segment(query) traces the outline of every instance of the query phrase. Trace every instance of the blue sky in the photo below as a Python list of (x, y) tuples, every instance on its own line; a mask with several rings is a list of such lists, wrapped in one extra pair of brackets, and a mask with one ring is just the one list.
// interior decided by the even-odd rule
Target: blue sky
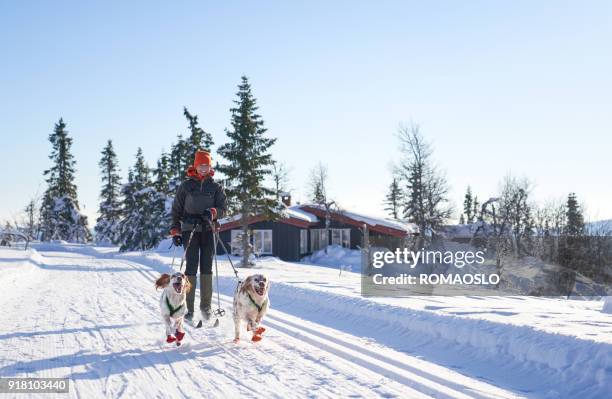
[(139, 145), (151, 165), (187, 126), (181, 110), (186, 104), (220, 145), (225, 141), (224, 129), (229, 126), (229, 111), (241, 74), (249, 77), (270, 135), (279, 138), (272, 153), (291, 168), (291, 185), (296, 199), (304, 199), (308, 173), (320, 160), (329, 167), (331, 196), (350, 209), (381, 216), (383, 196), (391, 179), (390, 165), (400, 157), (395, 133), (399, 123), (417, 122), (434, 146), (436, 160), (448, 176), (452, 199), (458, 207), (468, 183), (481, 199), (494, 194), (502, 177), (508, 173), (529, 177), (534, 183), (533, 199), (560, 198), (575, 190), (593, 219), (612, 218), (612, 110), (612, 2), (515, 1), (251, 2), (3, 2), (0, 6), (0, 129), (2, 140), (0, 156), (2, 194), (0, 220), (17, 216), (30, 197), (45, 190), (42, 171), (50, 165), (48, 136), (59, 117), (63, 117), (74, 140), (79, 198), (89, 216), (95, 217), (100, 183), (97, 162), (106, 139), (114, 140), (124, 176)]

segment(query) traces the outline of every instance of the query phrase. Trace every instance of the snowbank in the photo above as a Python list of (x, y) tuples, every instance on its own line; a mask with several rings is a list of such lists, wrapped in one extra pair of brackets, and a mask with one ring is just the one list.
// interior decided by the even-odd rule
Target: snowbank
[[(329, 327), (374, 339), (378, 343), (412, 353), (416, 351), (425, 354), (431, 360), (443, 363), (453, 354), (452, 362), (471, 362), (473, 367), (498, 368), (498, 378), (509, 378), (505, 371), (512, 370), (513, 378), (532, 378), (535, 384), (546, 386), (549, 393), (552, 386), (559, 397), (606, 397), (612, 384), (612, 344), (579, 339), (571, 336), (546, 333), (528, 326), (518, 326), (486, 320), (444, 315), (374, 302), (366, 298), (338, 295), (331, 292), (317, 291), (315, 296), (311, 290), (275, 281), (270, 298), (274, 308), (302, 318), (322, 323)], [(235, 280), (223, 277), (221, 291), (229, 296), (235, 287)]]
[(327, 254), (322, 250), (317, 251), (311, 255), (303, 258), (300, 262), (304, 263), (330, 267), (357, 272), (359, 272), (361, 265), (361, 253), (359, 250), (355, 250), (342, 247), (338, 245), (333, 245), (328, 247)]
[(602, 311), (603, 313), (612, 314), (612, 297), (610, 296), (606, 296), (608, 297), (605, 297), (603, 306)]

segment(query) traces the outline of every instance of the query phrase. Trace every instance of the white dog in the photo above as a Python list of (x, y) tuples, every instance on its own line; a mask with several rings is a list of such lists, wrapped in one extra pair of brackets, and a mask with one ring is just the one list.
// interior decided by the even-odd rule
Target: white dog
[[(160, 301), (161, 315), (166, 327), (166, 333), (167, 337), (166, 342), (171, 343), (176, 341), (176, 345), (180, 346), (185, 334), (183, 327), (183, 320), (184, 316), (187, 312), (186, 303), (186, 294), (192, 288), (186, 276), (182, 272), (178, 272), (171, 275), (165, 273), (161, 275), (155, 283), (156, 289), (162, 288), (163, 289)], [(174, 323), (175, 330), (172, 329)]]
[(234, 295), (233, 306), (233, 315), (235, 327), (235, 343), (239, 342), (240, 338), (240, 330), (242, 321), (247, 322), (247, 331), (253, 331), (252, 341), (256, 342), (262, 339), (261, 335), (266, 329), (259, 325), (270, 306), (270, 302), (268, 295), (270, 284), (267, 278), (261, 274), (257, 274), (248, 277), (245, 281), (239, 282)]

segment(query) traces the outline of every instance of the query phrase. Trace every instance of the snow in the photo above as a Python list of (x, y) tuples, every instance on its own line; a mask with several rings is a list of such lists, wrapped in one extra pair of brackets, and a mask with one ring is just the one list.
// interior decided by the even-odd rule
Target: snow
[[(394, 219), (371, 216), (359, 213), (351, 212), (344, 210), (333, 210), (332, 212), (341, 214), (352, 219), (374, 226), (378, 225), (404, 231), (407, 233), (418, 233), (418, 228), (415, 224), (402, 222)], [(303, 204), (298, 206), (299, 207), (308, 206), (313, 208), (326, 209), (322, 206), (317, 204)]]
[(339, 269), (359, 272), (361, 265), (361, 254), (359, 250), (353, 250), (337, 245), (332, 245), (327, 248), (327, 255), (324, 249), (317, 251), (311, 255), (302, 259), (302, 262), (317, 265), (331, 267)]
[[(282, 211), (285, 217), (289, 218), (290, 217), (312, 223), (318, 222), (318, 218), (314, 215), (301, 209), (299, 206), (293, 206), (289, 207), (285, 207)], [(223, 218), (218, 221), (221, 225), (232, 222), (239, 221), (241, 218), (241, 214), (235, 214), (235, 215)]]
[(309, 222), (310, 223), (314, 223), (318, 222), (318, 218), (314, 215), (301, 209), (299, 206), (293, 206), (286, 208), (285, 212), (291, 217)]
[(612, 314), (612, 297), (608, 296), (609, 297), (605, 297), (604, 302), (602, 309), (602, 311), (603, 313)]
[[(565, 397), (608, 398), (612, 379), (612, 315), (601, 312), (602, 300), (571, 301), (553, 298), (517, 297), (445, 297), (365, 298), (360, 296), (360, 274), (306, 263), (287, 263), (274, 258), (261, 258), (253, 270), (239, 269), (241, 276), (263, 271), (272, 280), (271, 297), (272, 309), (263, 323), (268, 329), (262, 342), (233, 345), (231, 318), (224, 318), (219, 329), (188, 330), (184, 348), (163, 347), (163, 326), (159, 316), (159, 293), (153, 289), (153, 280), (162, 272), (169, 272), (172, 255), (181, 256), (160, 242), (159, 251), (117, 253), (117, 248), (64, 244), (35, 244), (35, 250), (0, 249), (0, 283), (9, 295), (1, 295), (0, 323), (7, 329), (0, 333), (0, 376), (70, 377), (72, 397), (335, 397), (398, 397), (489, 398), (522, 397), (561, 398)], [(219, 258), (221, 306), (231, 309), (231, 295), (236, 283), (227, 260)], [(329, 252), (343, 263), (349, 260), (351, 253), (335, 247)]]

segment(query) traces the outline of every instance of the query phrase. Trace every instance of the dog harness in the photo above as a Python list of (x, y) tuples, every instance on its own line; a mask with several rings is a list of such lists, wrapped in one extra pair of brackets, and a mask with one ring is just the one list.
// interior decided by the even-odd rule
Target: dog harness
[(170, 314), (170, 316), (172, 316), (182, 308), (184, 304), (183, 303), (179, 306), (175, 308), (173, 308), (169, 301), (168, 296), (165, 297), (165, 298)]
[(261, 306), (256, 303), (250, 295), (250, 294), (247, 293), (247, 295), (253, 305), (258, 309), (258, 313), (262, 313), (261, 312), (263, 308), (266, 304), (268, 300), (266, 297), (266, 299), (262, 304)]

